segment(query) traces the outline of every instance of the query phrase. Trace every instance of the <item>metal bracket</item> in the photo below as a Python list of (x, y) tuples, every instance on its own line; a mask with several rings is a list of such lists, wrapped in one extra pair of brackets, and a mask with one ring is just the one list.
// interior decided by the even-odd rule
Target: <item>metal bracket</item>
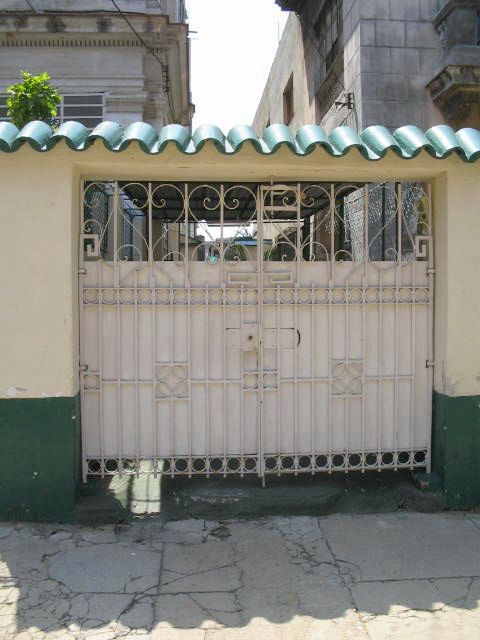
[(433, 367), (435, 366), (435, 362), (430, 360), (426, 360), (426, 368)]
[(88, 274), (87, 273), (87, 270), (84, 268), (79, 268), (77, 273), (78, 273), (79, 276), (84, 275)]
[(88, 371), (88, 365), (86, 364), (82, 365), (79, 365), (79, 370), (80, 372), (84, 372)]

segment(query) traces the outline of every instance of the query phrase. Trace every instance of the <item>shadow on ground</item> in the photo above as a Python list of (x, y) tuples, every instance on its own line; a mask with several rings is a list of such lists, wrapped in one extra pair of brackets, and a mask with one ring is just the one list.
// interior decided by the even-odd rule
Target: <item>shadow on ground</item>
[(255, 520), (216, 520), (193, 519), (164, 522), (157, 518), (132, 519), (129, 523), (102, 526), (0, 525), (0, 638), (110, 638), (143, 635), (159, 640), (312, 639), (321, 638), (436, 638), (477, 638), (480, 625), (480, 515), (455, 513), (416, 513), (399, 511), (379, 514), (339, 514), (327, 516), (266, 517)]
[(435, 512), (445, 508), (445, 499), (435, 474), (412, 474), (408, 471), (376, 473), (350, 474), (341, 473), (317, 476), (267, 476), (265, 489), (257, 477), (172, 478), (153, 475), (93, 478), (82, 487), (76, 510), (76, 521), (81, 524), (120, 523), (139, 515), (159, 515), (165, 520), (195, 518), (217, 519), (232, 518), (254, 518), (273, 515), (325, 515), (335, 513), (381, 513), (405, 509), (422, 512)]

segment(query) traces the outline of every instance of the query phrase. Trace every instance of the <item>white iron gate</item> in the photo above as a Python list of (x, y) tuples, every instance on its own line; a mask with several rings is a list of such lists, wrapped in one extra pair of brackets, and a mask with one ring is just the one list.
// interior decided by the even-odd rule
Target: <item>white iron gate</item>
[(351, 184), (182, 184), (107, 182), (84, 183), (80, 256), (81, 384), (84, 476), (122, 473), (215, 474), (265, 474), (429, 467), (432, 375), (433, 263), (430, 187), (417, 183)]

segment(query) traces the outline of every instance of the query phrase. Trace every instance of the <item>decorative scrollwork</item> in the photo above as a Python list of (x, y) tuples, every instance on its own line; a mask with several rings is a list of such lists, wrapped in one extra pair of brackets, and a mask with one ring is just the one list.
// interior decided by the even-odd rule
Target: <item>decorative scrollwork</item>
[(333, 395), (361, 395), (363, 388), (362, 379), (363, 363), (359, 360), (351, 360), (347, 361), (335, 360), (332, 363), (332, 391)]

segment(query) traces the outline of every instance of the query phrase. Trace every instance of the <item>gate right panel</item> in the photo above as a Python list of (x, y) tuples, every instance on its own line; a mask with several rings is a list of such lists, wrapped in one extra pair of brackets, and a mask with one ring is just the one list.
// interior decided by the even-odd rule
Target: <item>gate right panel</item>
[(361, 185), (285, 185), (285, 189), (264, 187), (264, 236), (273, 238), (275, 259), (263, 259), (262, 323), (263, 327), (263, 378), (262, 445), (265, 473), (288, 473), (429, 467), (432, 388), (433, 252), (431, 233), (431, 212), (429, 187), (418, 183)]

